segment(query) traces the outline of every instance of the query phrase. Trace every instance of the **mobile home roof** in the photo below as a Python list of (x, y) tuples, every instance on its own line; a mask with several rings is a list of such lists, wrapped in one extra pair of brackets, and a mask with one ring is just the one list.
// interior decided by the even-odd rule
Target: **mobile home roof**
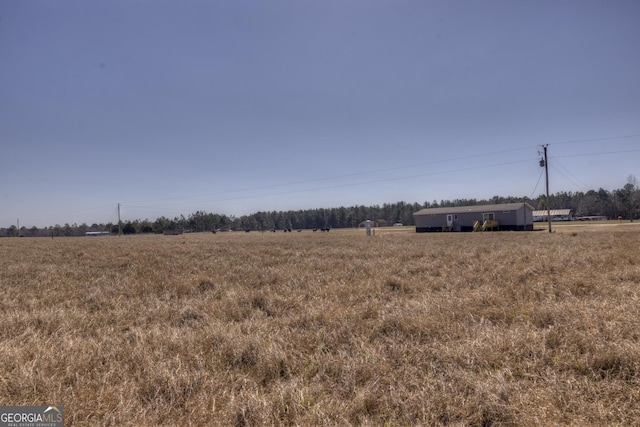
[(465, 206), (453, 207), (431, 208), (423, 209), (413, 214), (414, 216), (421, 215), (453, 214), (480, 212), (479, 213), (494, 211), (506, 211), (520, 209), (523, 205), (528, 209), (532, 211), (535, 209), (529, 203), (508, 203), (506, 204), (483, 205)]
[[(569, 216), (571, 213), (571, 209), (551, 209), (550, 211), (550, 215), (553, 216)], [(547, 210), (536, 210), (532, 213), (534, 217), (541, 216), (547, 216)]]

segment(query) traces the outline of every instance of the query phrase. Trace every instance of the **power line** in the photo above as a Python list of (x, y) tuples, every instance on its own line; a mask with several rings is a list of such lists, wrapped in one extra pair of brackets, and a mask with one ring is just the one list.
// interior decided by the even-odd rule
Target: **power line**
[[(501, 150), (445, 159), (430, 161), (379, 169), (368, 170), (338, 175), (329, 176), (289, 182), (252, 187), (239, 188), (226, 190), (203, 194), (197, 194), (167, 197), (165, 198), (129, 201), (129, 203), (148, 203), (160, 201), (183, 200), (198, 197), (207, 197), (270, 189), (325, 181), (369, 175), (398, 170), (435, 165), (449, 162), (453, 162), (503, 154), (531, 149), (534, 146), (524, 146), (510, 149)], [(551, 143), (546, 145), (561, 145), (629, 138), (640, 137), (640, 134), (625, 135), (563, 141)], [(601, 155), (625, 153), (640, 151), (640, 149), (636, 150), (628, 150), (613, 152), (594, 153), (557, 156), (553, 158)], [(236, 198), (220, 200), (235, 200)], [(374, 183), (381, 181), (375, 180)]]
[(577, 183), (568, 177), (561, 171), (558, 169), (552, 164), (551, 166), (561, 175), (566, 179), (576, 186), (584, 189), (586, 187), (584, 183), (570, 171), (555, 157), (550, 157), (554, 160), (554, 164), (555, 163), (563, 169), (576, 180), (580, 182), (580, 184)]
[[(515, 161), (496, 163), (488, 165), (477, 166), (417, 174), (388, 178), (383, 178), (372, 180), (361, 181), (353, 183), (347, 183), (316, 187), (259, 194), (247, 195), (241, 195), (233, 197), (227, 197), (201, 200), (193, 203), (206, 203), (239, 200), (254, 198), (260, 198), (319, 191), (374, 184), (433, 176), (447, 174), (464, 172), (502, 166), (532, 162), (531, 158)], [(176, 206), (165, 204), (153, 207), (136, 205), (122, 204), (125, 207), (154, 211), (162, 207), (169, 209)], [(231, 190), (223, 193), (231, 193)]]
[(555, 156), (555, 158), (562, 158), (581, 157), (596, 156), (616, 154), (623, 154), (627, 153), (640, 152), (640, 149), (632, 149), (630, 150), (612, 151), (604, 152), (590, 153), (574, 154)]
[[(429, 161), (350, 173), (275, 184), (226, 190), (211, 193), (187, 195), (126, 202), (121, 205), (141, 209), (154, 209), (138, 204), (146, 204), (161, 201), (176, 201), (172, 203), (154, 205), (158, 207), (168, 207), (175, 206), (182, 201), (196, 197), (201, 198), (197, 203), (244, 199), (254, 197), (265, 197), (356, 186), (425, 177), (451, 173), (455, 173), (527, 162), (532, 160), (524, 160), (440, 171), (400, 176), (387, 178), (373, 179), (355, 182), (285, 191), (271, 192), (264, 194), (217, 198), (209, 198), (226, 194), (231, 195), (255, 191), (266, 190), (341, 179), (359, 177), (381, 173), (442, 164), (505, 154), (531, 149), (533, 145), (515, 148)], [(562, 141), (546, 145), (562, 145), (632, 138), (640, 137), (640, 134), (625, 135)], [(583, 157), (633, 153), (640, 152), (640, 148), (627, 150), (595, 152), (554, 156), (554, 160), (560, 158)], [(60, 215), (68, 216), (75, 218), (82, 214), (87, 213), (107, 210), (103, 205), (84, 209), (61, 213)], [(575, 185), (576, 183), (554, 168), (562, 175)], [(109, 222), (113, 219), (116, 209), (114, 209)], [(579, 181), (568, 169), (564, 169)], [(541, 177), (540, 176), (536, 185), (536, 190)], [(109, 205), (110, 212), (114, 205)]]
[[(67, 218), (66, 223), (79, 222), (83, 222), (82, 218), (94, 213), (103, 214), (106, 216), (107, 209), (111, 209), (114, 206), (110, 204), (108, 205), (103, 205), (81, 209), (69, 210), (55, 213), (58, 216)], [(41, 211), (38, 215), (20, 215), (27, 220), (25, 221), (34, 222), (41, 222), (47, 220), (51, 215), (51, 213), (45, 213)]]
[(568, 177), (560, 170), (557, 168), (552, 164), (551, 163), (551, 167), (562, 176), (574, 185), (578, 187), (582, 187), (582, 186), (578, 184)]
[(551, 143), (547, 145), (558, 145), (571, 144), (587, 142), (593, 142), (609, 140), (618, 139), (624, 139), (631, 138), (640, 137), (640, 134), (632, 134), (630, 135), (624, 135), (616, 136), (602, 137), (585, 139), (575, 140), (571, 140), (559, 142)]
[[(388, 182), (461, 172), (531, 162), (531, 159), (497, 163), (487, 165), (416, 174), (346, 183), (315, 187), (308, 187), (303, 189), (282, 191), (248, 195), (217, 198), (208, 197), (229, 194), (235, 194), (244, 192), (269, 189), (349, 177), (360, 176), (388, 171), (404, 169), (420, 166), (439, 164), (457, 160), (462, 160), (523, 150), (531, 147), (504, 150), (443, 160), (419, 163), (415, 164), (354, 173), (300, 181), (289, 183), (222, 191), (208, 194), (184, 196), (174, 198), (154, 199), (158, 201), (185, 199), (196, 197), (203, 197), (197, 203), (217, 202), (284, 195), (333, 189)], [(632, 152), (640, 152), (640, 149), (587, 153), (571, 155), (554, 156), (554, 158), (598, 156), (612, 154), (620, 154)], [(155, 206), (162, 207), (172, 207), (176, 204), (163, 204)], [(559, 171), (562, 175), (575, 185), (578, 185)], [(137, 201), (132, 203), (143, 203), (155, 201)], [(566, 143), (580, 142), (585, 140), (578, 141), (567, 141)], [(142, 206), (135, 206), (139, 208), (146, 209)], [(601, 140), (606, 138), (597, 138)]]
[(497, 155), (511, 152), (527, 150), (532, 147), (521, 147), (517, 148), (497, 151), (446, 159), (430, 161), (379, 169), (370, 170), (310, 179), (285, 183), (235, 189), (219, 191), (217, 192), (199, 195), (192, 195), (171, 197), (158, 199), (131, 201), (131, 203), (142, 203), (160, 201), (175, 200), (201, 196), (215, 196), (224, 194), (253, 191), (318, 182), (346, 178), (368, 175), (392, 171), (439, 164), (450, 162)]
[(531, 194), (530, 198), (533, 199), (535, 191), (536, 191), (540, 181), (544, 172), (545, 171), (541, 169), (541, 171), (535, 186), (534, 189)]
[(215, 199), (203, 200), (200, 202), (214, 202), (263, 197), (309, 192), (348, 187), (374, 184), (378, 183), (404, 180), (432, 176), (446, 174), (463, 172), (488, 168), (515, 164), (528, 163), (533, 161), (530, 159), (498, 163), (488, 165), (442, 171), (408, 175), (397, 177), (363, 181), (352, 183), (339, 184), (328, 186), (301, 189), (256, 195), (252, 195)]

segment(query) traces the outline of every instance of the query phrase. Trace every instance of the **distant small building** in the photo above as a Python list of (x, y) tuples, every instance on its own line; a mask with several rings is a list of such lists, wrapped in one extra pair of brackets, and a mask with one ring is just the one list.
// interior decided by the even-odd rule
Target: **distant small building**
[[(375, 220), (371, 220), (371, 226), (376, 227), (386, 227), (387, 225), (387, 221), (383, 219), (377, 219)], [(363, 221), (357, 225), (361, 228), (366, 226), (367, 220)]]
[(505, 230), (533, 230), (533, 207), (527, 203), (508, 203), (504, 204), (433, 208), (423, 209), (413, 214), (417, 232), (460, 231), (473, 231), (488, 225), (490, 229)]
[[(551, 209), (549, 213), (550, 213), (551, 217), (551, 221), (573, 221), (574, 217), (573, 213), (571, 209)], [(533, 222), (546, 222), (548, 213), (547, 210), (534, 210), (533, 213)]]

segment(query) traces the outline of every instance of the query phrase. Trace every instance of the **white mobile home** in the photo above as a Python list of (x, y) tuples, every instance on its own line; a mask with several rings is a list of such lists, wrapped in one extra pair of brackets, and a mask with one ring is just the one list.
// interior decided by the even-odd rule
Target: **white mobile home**
[[(551, 209), (549, 212), (552, 221), (570, 221), (575, 220), (571, 209)], [(546, 210), (535, 210), (533, 213), (533, 221), (536, 222), (547, 221), (548, 211)]]

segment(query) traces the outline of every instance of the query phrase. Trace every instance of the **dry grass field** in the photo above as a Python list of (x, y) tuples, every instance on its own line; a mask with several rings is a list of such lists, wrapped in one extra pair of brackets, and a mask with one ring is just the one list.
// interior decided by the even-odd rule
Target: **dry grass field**
[(366, 239), (363, 230), (325, 233), (231, 233), (155, 236), (0, 240), (0, 402), (4, 405), (64, 405), (66, 426), (126, 425), (137, 426), (388, 425), (392, 426), (469, 425), (640, 425), (640, 227), (630, 226), (559, 228), (557, 233), (522, 232), (414, 234), (396, 230)]

